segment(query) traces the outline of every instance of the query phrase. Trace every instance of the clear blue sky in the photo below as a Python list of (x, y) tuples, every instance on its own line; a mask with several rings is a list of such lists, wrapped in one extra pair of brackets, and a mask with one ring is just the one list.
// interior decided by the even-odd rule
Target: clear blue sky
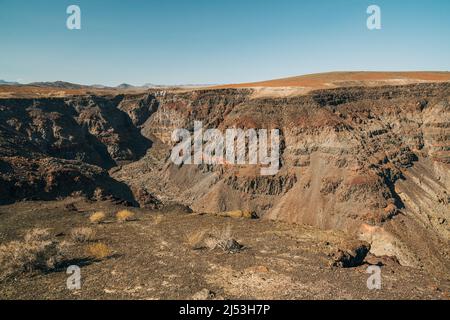
[[(115, 85), (125, 82), (137, 85), (145, 83), (168, 84), (207, 83), (230, 83), (262, 80), (318, 72), (356, 70), (450, 70), (450, 0), (200, 0), (24, 0), (0, 0), (0, 79), (25, 82), (62, 80), (78, 83)], [(382, 11), (382, 31), (369, 31), (366, 26), (366, 9), (371, 4), (378, 4)], [(82, 14), (82, 30), (71, 31), (66, 28), (66, 7), (72, 4), (80, 5)]]

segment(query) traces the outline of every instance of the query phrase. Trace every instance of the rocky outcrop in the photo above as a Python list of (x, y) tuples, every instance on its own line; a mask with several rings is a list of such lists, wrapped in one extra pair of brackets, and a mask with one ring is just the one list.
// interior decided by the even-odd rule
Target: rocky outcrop
[(7, 131), (19, 136), (36, 150), (50, 156), (70, 160), (78, 160), (108, 169), (127, 161), (133, 161), (139, 159), (151, 145), (151, 141), (143, 137), (126, 112), (120, 110), (117, 106), (121, 101), (121, 97), (110, 98), (87, 96), (73, 98), (33, 99), (5, 99), (0, 101), (0, 127), (4, 136)]
[(126, 184), (117, 181), (111, 178), (106, 171), (96, 166), (90, 165), (74, 160), (65, 160), (45, 157), (32, 159), (20, 157), (4, 157), (1, 161), (3, 165), (2, 173), (0, 176), (0, 204), (7, 204), (17, 200), (52, 200), (67, 197), (73, 195), (81, 195), (93, 200), (110, 199), (122, 203), (133, 205), (137, 204), (132, 193)]
[(25, 199), (48, 200), (68, 196), (73, 193), (80, 193), (90, 197), (109, 197), (136, 204), (132, 193), (127, 185), (111, 178), (106, 170), (121, 164), (139, 159), (151, 145), (151, 141), (143, 137), (126, 113), (116, 107), (121, 101), (121, 97), (112, 98), (83, 96), (74, 98), (54, 99), (8, 99), (0, 100), (0, 161), (2, 170), (0, 171), (1, 191), (0, 202), (5, 203)]

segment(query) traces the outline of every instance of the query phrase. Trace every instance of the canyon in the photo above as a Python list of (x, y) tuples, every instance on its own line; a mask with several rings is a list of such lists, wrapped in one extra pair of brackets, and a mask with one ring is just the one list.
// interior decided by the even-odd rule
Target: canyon
[[(179, 206), (197, 214), (211, 215), (240, 210), (252, 213), (263, 221), (310, 227), (324, 231), (341, 232), (350, 238), (370, 244), (370, 255), (396, 259), (400, 266), (424, 271), (435, 276), (450, 280), (450, 84), (441, 73), (438, 80), (425, 78), (419, 81), (384, 81), (368, 78), (342, 78), (332, 86), (314, 83), (305, 91), (305, 83), (295, 85), (299, 91), (292, 92), (292, 79), (271, 85), (267, 83), (190, 89), (168, 89), (162, 94), (157, 89), (147, 89), (140, 92), (87, 92), (48, 97), (34, 96), (0, 98), (0, 205), (7, 206), (25, 202), (56, 201), (72, 197), (81, 197), (93, 203), (108, 201), (117, 205), (153, 210)], [(193, 131), (195, 121), (201, 121), (205, 129), (278, 129), (280, 133), (280, 168), (275, 175), (265, 176), (260, 174), (261, 165), (195, 164), (174, 164), (169, 157), (176, 142), (171, 139), (173, 130), (183, 128)], [(266, 89), (285, 88), (284, 94)]]

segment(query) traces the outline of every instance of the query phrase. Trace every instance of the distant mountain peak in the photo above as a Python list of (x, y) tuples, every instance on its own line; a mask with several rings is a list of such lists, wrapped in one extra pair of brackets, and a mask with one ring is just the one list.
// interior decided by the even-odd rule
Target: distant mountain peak
[(0, 80), (0, 85), (18, 85), (21, 83), (17, 82), (14, 82), (2, 80)]
[(124, 89), (134, 88), (135, 86), (132, 85), (127, 83), (123, 83), (119, 85), (115, 88)]
[(52, 82), (34, 82), (27, 85), (33, 86), (44, 87), (58, 88), (65, 89), (81, 89), (86, 87), (86, 86), (63, 81), (56, 81)]

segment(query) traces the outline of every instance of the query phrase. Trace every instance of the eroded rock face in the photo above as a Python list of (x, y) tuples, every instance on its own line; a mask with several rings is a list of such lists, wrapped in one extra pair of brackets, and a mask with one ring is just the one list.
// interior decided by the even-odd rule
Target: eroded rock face
[[(88, 96), (59, 99), (0, 99), (0, 168), (3, 181), (2, 187), (8, 190), (2, 198), (12, 200), (23, 199), (40, 193), (58, 195), (59, 188), (53, 186), (52, 193), (45, 193), (47, 183), (58, 185), (66, 184), (78, 189), (84, 185), (105, 189), (105, 194), (116, 194), (98, 181), (120, 181), (134, 201), (145, 207), (154, 207), (160, 204), (177, 202), (198, 212), (215, 213), (237, 210), (254, 212), (262, 218), (316, 226), (325, 229), (340, 229), (371, 244), (371, 252), (380, 256), (396, 256), (400, 264), (442, 271), (449, 269), (450, 173), (450, 84), (443, 83), (371, 88), (344, 88), (311, 92), (307, 95), (288, 98), (253, 98), (251, 89), (200, 90), (183, 92), (167, 92), (163, 96), (151, 91), (145, 94), (110, 97), (94, 97)], [(260, 176), (260, 167), (247, 165), (174, 165), (169, 158), (172, 146), (171, 135), (174, 128), (192, 129), (195, 121), (202, 121), (204, 128), (279, 129), (281, 133), (281, 168), (275, 176)], [(32, 188), (21, 188), (17, 181), (34, 181), (33, 174), (39, 182)], [(54, 171), (48, 170), (42, 159), (51, 159), (58, 163)], [(15, 157), (28, 160), (30, 167), (23, 167)], [(104, 171), (110, 169), (110, 176)]]
[[(357, 220), (375, 224), (382, 223), (397, 215), (405, 205), (394, 188), (409, 170), (424, 159), (431, 159), (429, 165), (445, 174), (448, 138), (446, 131), (448, 112), (448, 84), (438, 85), (418, 85), (369, 89), (345, 89), (318, 91), (307, 96), (278, 99), (249, 99), (245, 92), (229, 90), (204, 91), (169, 95), (158, 100), (158, 108), (142, 126), (143, 135), (157, 138), (166, 148), (160, 175), (169, 195), (172, 187), (178, 188), (173, 194), (178, 199), (201, 210), (212, 211), (238, 210), (242, 204), (237, 198), (238, 193), (251, 209), (269, 218), (319, 225), (323, 227), (350, 225), (348, 220)], [(166, 160), (172, 144), (170, 136), (174, 128), (192, 129), (194, 120), (202, 121), (205, 127), (224, 129), (232, 127), (246, 128), (278, 128), (282, 131), (283, 146), (281, 158), (282, 168), (276, 176), (262, 177), (257, 169), (250, 166), (188, 166), (176, 167)], [(444, 190), (445, 184), (441, 184), (440, 196), (445, 198)], [(438, 121), (435, 114), (444, 114)], [(139, 170), (139, 165), (133, 164), (134, 169)], [(141, 166), (148, 160), (144, 158)]]
[(121, 97), (106, 98), (86, 96), (86, 97), (43, 99), (5, 99), (0, 101), (0, 126), (3, 135), (12, 134), (20, 137), (35, 150), (50, 156), (70, 160), (78, 160), (107, 169), (114, 167), (123, 162), (138, 160), (151, 145), (151, 141), (143, 137), (126, 112), (121, 111), (117, 105), (123, 101)]
[(0, 204), (5, 204), (10, 203), (15, 200), (50, 200), (67, 197), (73, 195), (82, 195), (88, 198), (95, 199), (111, 199), (120, 202), (126, 202), (132, 205), (137, 204), (132, 193), (126, 184), (117, 181), (110, 177), (106, 171), (99, 167), (87, 164), (74, 160), (65, 160), (54, 158), (45, 157), (32, 159), (20, 157), (3, 157), (2, 162), (8, 164), (8, 172), (0, 174)]
[(139, 159), (151, 145), (151, 141), (140, 135), (138, 128), (133, 125), (132, 121), (126, 113), (118, 109), (117, 105), (121, 102), (121, 97), (110, 98), (86, 96), (62, 99), (5, 99), (0, 101), (0, 158), (1, 204), (24, 199), (48, 200), (67, 196), (73, 193), (79, 193), (91, 197), (96, 196), (117, 198), (132, 204), (136, 203), (128, 186), (111, 178), (106, 170), (120, 164)]
[[(158, 108), (142, 126), (143, 134), (158, 141), (158, 151), (152, 150), (140, 161), (124, 167), (114, 175), (117, 179), (133, 184), (143, 184), (162, 199), (172, 199), (189, 206), (195, 211), (215, 213), (233, 210), (247, 210), (255, 212), (263, 218), (311, 225), (326, 229), (340, 229), (369, 242), (372, 247), (371, 251), (381, 255), (396, 256), (403, 265), (434, 268), (443, 271), (449, 267), (448, 234), (450, 209), (448, 202), (449, 178), (449, 115), (450, 97), (449, 84), (424, 84), (395, 87), (365, 88), (351, 88), (317, 91), (305, 96), (289, 98), (250, 98), (247, 91), (220, 90), (168, 95), (158, 99)], [(250, 166), (231, 166), (185, 165), (178, 167), (168, 161), (171, 145), (170, 134), (174, 128), (192, 129), (194, 120), (203, 121), (205, 128), (279, 128), (282, 134), (281, 169), (275, 176), (261, 176), (258, 168)]]

